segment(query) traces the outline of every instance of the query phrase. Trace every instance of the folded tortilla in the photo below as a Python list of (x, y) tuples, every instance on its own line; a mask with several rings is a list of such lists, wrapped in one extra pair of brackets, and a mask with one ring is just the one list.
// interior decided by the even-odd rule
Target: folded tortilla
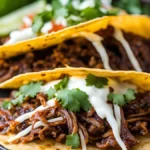
[[(61, 92), (61, 90), (70, 89), (68, 90), (78, 89), (82, 91), (86, 92), (89, 97), (89, 101), (93, 107), (97, 115), (101, 118), (103, 116), (99, 110), (104, 108), (103, 112), (107, 114), (108, 108), (106, 112), (105, 104), (109, 107), (111, 105), (115, 107), (113, 103), (107, 103), (100, 105), (99, 101), (103, 102), (106, 93), (105, 88), (111, 87), (113, 90), (113, 93), (120, 94), (125, 94), (125, 91), (129, 88), (136, 91), (137, 95), (135, 100), (129, 102), (123, 106), (118, 107), (117, 103), (116, 105), (120, 111), (120, 113), (122, 109), (127, 120), (129, 125), (134, 125), (131, 123), (136, 123), (139, 121), (138, 115), (148, 119), (149, 115), (148, 110), (149, 112), (149, 101), (146, 101), (147, 105), (140, 106), (139, 102), (136, 104), (142, 109), (146, 111), (145, 114), (143, 115), (139, 112), (126, 114), (125, 113), (129, 111), (136, 102), (141, 100), (143, 103), (145, 99), (149, 100), (150, 92), (150, 74), (131, 71), (123, 72), (125, 71), (114, 71), (116, 72), (111, 71), (95, 69), (77, 68), (65, 68), (61, 69), (59, 68), (54, 70), (31, 73), (28, 73), (14, 77), (11, 79), (1, 84), (0, 83), (0, 88), (18, 89), (25, 84), (35, 83), (41, 81), (45, 84), (40, 88), (40, 92), (46, 92), (50, 88), (54, 88), (56, 84), (60, 83), (64, 77), (64, 76), (69, 78), (67, 85), (64, 89), (60, 86), (63, 89), (59, 89), (58, 92)], [(25, 128), (15, 134), (10, 132), (5, 135), (0, 134), (0, 144), (5, 147), (9, 149), (16, 150), (22, 148), (28, 150), (35, 148), (38, 150), (47, 149), (53, 150), (64, 149), (71, 149), (71, 147), (64, 144), (60, 144), (60, 142), (56, 142), (50, 135), (45, 137), (42, 141), (38, 139), (29, 141), (26, 143), (21, 143), (23, 139), (20, 139), (23, 137), (16, 138), (20, 132), (21, 132), (27, 128)], [(139, 129), (140, 130), (135, 130), (136, 137), (133, 132), (131, 136), (127, 129), (127, 131), (128, 137), (132, 137), (130, 143), (133, 147), (133, 150), (148, 150), (150, 147), (150, 135), (145, 132), (146, 135), (139, 136), (144, 131)], [(31, 112), (34, 110), (29, 110), (29, 113), (34, 113), (30, 116), (25, 119), (29, 119), (37, 113), (46, 109), (53, 108), (53, 105), (49, 105), (54, 102), (52, 101), (56, 101), (59, 99), (53, 97), (51, 100), (47, 101), (45, 106), (41, 106), (44, 107), (38, 111)], [(108, 80), (108, 84), (98, 88), (96, 85), (88, 85), (89, 83), (87, 81), (88, 75), (92, 75), (93, 79), (92, 80), (96, 84), (95, 80), (100, 83), (102, 82), (100, 80), (104, 78)], [(81, 125), (87, 128), (86, 124), (91, 125), (87, 120), (81, 121), (80, 118), (83, 115), (81, 110), (78, 112), (80, 115), (75, 117), (79, 117), (77, 121), (79, 124), (82, 123), (79, 127), (77, 134), (80, 129), (83, 132), (83, 129), (81, 129)], [(16, 118), (17, 122), (24, 123), (25, 120), (23, 116), (27, 113), (23, 113)], [(118, 122), (117, 127), (119, 132), (119, 125), (118, 115), (111, 113), (110, 118), (115, 120)], [(19, 105), (18, 107), (22, 106), (24, 103), (28, 106), (30, 99), (36, 98), (37, 99), (37, 95), (31, 98), (29, 95), (28, 99)], [(95, 144), (88, 144), (87, 147), (90, 150), (95, 149), (97, 150), (102, 148), (96, 148)], [(104, 90), (104, 93), (99, 95), (95, 101), (92, 100), (92, 97), (98, 94), (102, 90)], [(61, 102), (59, 100), (60, 108), (70, 113), (72, 112), (67, 110), (69, 109), (63, 107)], [(114, 128), (113, 123), (109, 122), (106, 114), (105, 119), (108, 121), (112, 129)], [(144, 121), (148, 124), (145, 126), (149, 131), (149, 120)], [(138, 94), (145, 96), (138, 99)], [(140, 143), (134, 140), (133, 134)], [(32, 129), (28, 134), (24, 135), (24, 137), (29, 136)], [(130, 140), (123, 136), (124, 141)], [(63, 119), (67, 119), (63, 116), (57, 116), (58, 118), (63, 117)], [(78, 147), (84, 149), (82, 144)], [(80, 137), (81, 143), (83, 142), (83, 138)], [(91, 90), (88, 88), (91, 88), (92, 92), (87, 92)], [(15, 128), (19, 126), (14, 124)], [(107, 90), (110, 92), (111, 94), (112, 90)], [(127, 128), (126, 124), (123, 128)], [(117, 133), (113, 130), (113, 134)], [(82, 137), (86, 137), (84, 134), (84, 132)], [(105, 139), (103, 142), (100, 140), (104, 145)], [(97, 93), (96, 92), (97, 90), (101, 90)], [(0, 110), (3, 111), (2, 106)], [(75, 115), (77, 113), (72, 111)], [(55, 119), (56, 115), (54, 118), (52, 117), (51, 119)], [(88, 130), (89, 136), (91, 134)], [(34, 126), (33, 123), (29, 124)], [(120, 142), (121, 139), (116, 141)], [(15, 104), (13, 107), (17, 107)], [(6, 122), (0, 122), (2, 124)], [(120, 133), (122, 134), (122, 129)], [(111, 135), (107, 137), (108, 139)], [(13, 142), (17, 140), (20, 141)], [(122, 119), (122, 117), (120, 121), (124, 119)], [(136, 121), (132, 121), (136, 119)], [(140, 121), (142, 122), (142, 118)], [(111, 147), (112, 145), (108, 145)], [(122, 147), (123, 150), (123, 144)]]
[(149, 29), (150, 23), (150, 19), (148, 16), (132, 15), (124, 15), (120, 16), (113, 16), (105, 17), (94, 19), (90, 21), (74, 26), (66, 28), (63, 30), (56, 32), (55, 32), (42, 36), (32, 39), (20, 42), (17, 43), (12, 45), (8, 45), (0, 46), (0, 58), (10, 58), (10, 57), (25, 53), (30, 52), (37, 50), (41, 50), (50, 46), (61, 43), (63, 41), (70, 38), (73, 34), (73, 36), (81, 32), (95, 32), (101, 29), (104, 29), (111, 25), (114, 27), (121, 29), (127, 32), (131, 32), (138, 35), (146, 38), (150, 38), (150, 27)]

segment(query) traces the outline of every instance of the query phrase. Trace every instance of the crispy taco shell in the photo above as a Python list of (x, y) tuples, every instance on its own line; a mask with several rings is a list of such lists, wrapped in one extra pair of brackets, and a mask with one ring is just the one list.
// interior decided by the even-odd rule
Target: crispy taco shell
[[(125, 72), (123, 71), (116, 71), (116, 72), (104, 70), (95, 69), (75, 68), (64, 68), (62, 69), (58, 68), (58, 69), (47, 71), (38, 72), (32, 73), (28, 73), (14, 77), (11, 79), (1, 84), (0, 83), (0, 88), (8, 88), (13, 89), (18, 88), (24, 84), (26, 84), (31, 81), (41, 81), (39, 80), (45, 81), (45, 83), (50, 81), (59, 79), (63, 76), (61, 75), (76, 76), (85, 76), (89, 74), (90, 73), (97, 76), (102, 77), (108, 77), (116, 79), (122, 81), (126, 81), (135, 85), (136, 85), (141, 92), (150, 91), (150, 74), (144, 73), (139, 73), (132, 71)], [(22, 148), (25, 150), (29, 150), (33, 149), (33, 147), (37, 150), (70, 150), (71, 148), (65, 145), (56, 142), (56, 141), (49, 139), (43, 140), (45, 141), (36, 140), (32, 142), (25, 144), (20, 143), (18, 144), (9, 144), (5, 141), (10, 137), (5, 135), (0, 135), (0, 144), (9, 149), (14, 150), (18, 150)], [(142, 136), (136, 137), (140, 140), (140, 144), (139, 144), (132, 149), (135, 150), (149, 150), (150, 148), (150, 135), (145, 135), (147, 136)], [(87, 150), (98, 150), (98, 148), (94, 147), (93, 147), (89, 145)]]
[(149, 29), (150, 23), (150, 18), (147, 16), (140, 16), (138, 15), (134, 16), (128, 15), (124, 15), (122, 16), (115, 16), (98, 18), (88, 22), (82, 23), (78, 25), (67, 28), (63, 30), (42, 36), (32, 39), (16, 43), (17, 44), (9, 45), (5, 45), (0, 47), (0, 58), (9, 58), (13, 56), (17, 56), (17, 55), (37, 50), (41, 50), (50, 46), (60, 43), (65, 40), (70, 38), (73, 34), (74, 35), (79, 32), (95, 32), (101, 29), (105, 29), (106, 28), (110, 25), (114, 26), (114, 27), (122, 29), (127, 32), (131, 32), (138, 35), (146, 38), (150, 38), (150, 27)]

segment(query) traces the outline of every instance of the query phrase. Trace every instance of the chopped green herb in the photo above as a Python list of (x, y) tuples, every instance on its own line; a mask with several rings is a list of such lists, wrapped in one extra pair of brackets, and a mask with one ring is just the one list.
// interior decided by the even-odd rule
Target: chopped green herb
[(41, 28), (43, 27), (44, 23), (41, 17), (38, 16), (34, 18), (34, 24), (33, 22), (32, 28), (33, 32), (37, 33), (40, 32)]
[(104, 77), (98, 77), (94, 75), (90, 74), (88, 74), (86, 78), (86, 85), (89, 86), (94, 86), (98, 88), (102, 88), (106, 85), (108, 85), (108, 79)]
[(88, 96), (87, 94), (79, 89), (71, 89), (73, 90), (63, 89), (65, 90), (61, 90), (60, 93), (59, 91), (57, 97), (61, 105), (65, 108), (71, 111), (75, 112), (80, 111), (80, 107), (81, 108), (86, 111), (87, 111), (91, 108), (91, 104), (89, 103)]
[(53, 88), (51, 88), (45, 93), (48, 95), (48, 99), (49, 99), (53, 98), (56, 92), (57, 91)]
[(125, 94), (124, 94), (127, 102), (131, 102), (130, 101), (135, 99), (136, 98), (135, 95), (135, 91), (133, 89), (129, 88)]
[(101, 17), (103, 14), (98, 10), (94, 8), (88, 7), (89, 8), (85, 8), (85, 9), (81, 11), (81, 15), (84, 19), (85, 17), (85, 20), (90, 20), (94, 18)]
[(23, 95), (19, 95), (16, 99), (12, 100), (11, 101), (13, 105), (19, 105), (23, 103), (24, 97)]
[(133, 100), (135, 99), (135, 91), (132, 89), (127, 89), (126, 93), (124, 94), (120, 94), (112, 93), (108, 94), (108, 100), (114, 102), (112, 103), (116, 104), (120, 106), (124, 106), (127, 102), (128, 103)]
[(66, 145), (71, 146), (72, 149), (75, 149), (79, 147), (80, 142), (79, 135), (77, 133), (73, 133), (75, 134), (67, 135), (66, 140)]
[(43, 27), (44, 23), (51, 20), (52, 16), (52, 12), (50, 11), (45, 11), (39, 14), (34, 17), (33, 22), (32, 28), (33, 32), (37, 33), (40, 32), (41, 28)]
[(31, 82), (31, 83), (21, 86), (19, 90), (26, 98), (28, 96), (32, 98), (36, 96), (36, 95), (40, 90), (40, 88), (42, 84), (42, 82)]
[(62, 89), (66, 88), (67, 84), (68, 84), (69, 78), (68, 76), (65, 76), (59, 83), (54, 86), (57, 91)]
[(68, 15), (68, 10), (65, 8), (63, 7), (55, 11), (55, 15), (54, 18), (56, 18), (60, 16), (65, 17)]
[(125, 98), (123, 94), (119, 94), (111, 93), (108, 95), (108, 99), (114, 103), (112, 104), (116, 104), (120, 106), (124, 106), (126, 103)]
[(11, 109), (12, 106), (11, 101), (5, 100), (7, 101), (5, 101), (2, 103), (2, 107), (5, 109)]

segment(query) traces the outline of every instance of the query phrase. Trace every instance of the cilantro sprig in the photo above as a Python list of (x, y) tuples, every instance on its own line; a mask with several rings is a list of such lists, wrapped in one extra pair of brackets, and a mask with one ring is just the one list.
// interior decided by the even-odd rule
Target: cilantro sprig
[(18, 105), (22, 104), (26, 96), (27, 98), (28, 96), (32, 98), (36, 96), (36, 95), (40, 90), (40, 88), (42, 84), (42, 82), (31, 82), (31, 83), (24, 85), (19, 88), (19, 91), (16, 92), (15, 97), (13, 100), (9, 101), (5, 101), (2, 103), (2, 107), (5, 109), (12, 109), (10, 108), (14, 105)]
[(75, 149), (79, 147), (80, 143), (80, 139), (78, 134), (76, 133), (68, 135), (67, 134), (66, 141), (66, 145), (71, 146), (72, 149)]
[(126, 93), (122, 94), (120, 94), (112, 93), (108, 94), (108, 100), (114, 103), (115, 104), (120, 105), (118, 106), (123, 106), (131, 101), (135, 99), (135, 93), (134, 89), (129, 89), (131, 88), (127, 89)]
[(86, 111), (88, 111), (91, 107), (91, 105), (88, 99), (88, 95), (84, 92), (79, 89), (73, 89), (71, 90), (65, 89), (60, 91), (59, 90), (57, 97), (58, 100), (63, 107), (71, 111), (75, 112), (80, 111), (81, 108)]
[(102, 88), (106, 85), (108, 85), (108, 79), (104, 77), (98, 77), (94, 75), (90, 74), (88, 74), (86, 78), (86, 85), (89, 86), (94, 86), (98, 88)]
[(69, 80), (69, 77), (67, 76), (65, 76), (59, 83), (54, 86), (56, 90), (56, 91), (66, 88)]

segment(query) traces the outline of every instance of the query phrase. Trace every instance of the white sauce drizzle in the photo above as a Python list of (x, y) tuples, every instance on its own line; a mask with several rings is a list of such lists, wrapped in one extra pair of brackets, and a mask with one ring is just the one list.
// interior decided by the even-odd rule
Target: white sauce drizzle
[(9, 44), (13, 44), (17, 42), (22, 41), (36, 37), (36, 35), (33, 31), (31, 27), (27, 28), (21, 30), (17, 30), (10, 33), (10, 38), (5, 44), (5, 45)]
[(84, 136), (81, 129), (79, 129), (80, 140), (81, 142), (82, 150), (87, 150), (86, 143), (84, 137)]
[(97, 51), (100, 55), (105, 69), (110, 70), (112, 70), (109, 64), (109, 58), (106, 51), (104, 46), (103, 45), (101, 41), (104, 39), (100, 36), (94, 33), (86, 32), (82, 32), (80, 33), (79, 34), (84, 37), (91, 42), (92, 42), (93, 45)]
[[(8, 142), (11, 142), (20, 138), (28, 134), (28, 132), (29, 134), (32, 129), (32, 125), (29, 126), (29, 127), (20, 132), (16, 135), (15, 136), (10, 138), (9, 140), (8, 138)], [(36, 122), (33, 128), (35, 129), (41, 126), (46, 126), (46, 124), (45, 124), (41, 121), (37, 121), (39, 122)], [(59, 117), (57, 118), (49, 119), (48, 122), (51, 123), (49, 122), (54, 122), (63, 120), (63, 117)]]
[(21, 116), (20, 116), (14, 120), (21, 123), (26, 120), (30, 118), (35, 112), (46, 109), (50, 107), (56, 106), (55, 105), (55, 100), (53, 99), (49, 100), (48, 100), (45, 107), (41, 105), (42, 106), (37, 107), (34, 111), (26, 113)]
[[(118, 105), (114, 105), (114, 111), (116, 120), (118, 124), (118, 130), (120, 131), (121, 129), (121, 116), (120, 107)], [(120, 133), (120, 132), (119, 132), (119, 133)]]
[(133, 52), (130, 47), (130, 46), (124, 37), (122, 31), (119, 29), (115, 29), (114, 36), (123, 46), (126, 51), (127, 54), (129, 59), (136, 71), (142, 72), (142, 70)]

